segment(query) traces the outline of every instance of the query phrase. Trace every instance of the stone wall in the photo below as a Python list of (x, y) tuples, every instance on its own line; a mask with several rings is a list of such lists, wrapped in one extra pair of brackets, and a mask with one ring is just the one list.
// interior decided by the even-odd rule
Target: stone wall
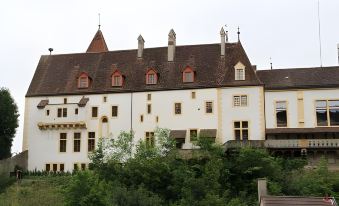
[(24, 171), (26, 171), (28, 167), (28, 150), (25, 151), (20, 153), (10, 158), (2, 160), (0, 160), (0, 174), (9, 174), (9, 172), (14, 171), (14, 167), (17, 165), (22, 168), (23, 168)]

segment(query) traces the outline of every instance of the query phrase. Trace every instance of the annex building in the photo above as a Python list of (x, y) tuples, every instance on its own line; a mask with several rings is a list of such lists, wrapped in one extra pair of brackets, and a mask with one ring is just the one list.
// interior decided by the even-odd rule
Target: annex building
[(258, 144), (264, 146), (277, 154), (294, 155), (304, 154), (315, 160), (323, 154), (327, 155), (330, 165), (339, 162), (338, 150), (339, 146), (339, 67), (307, 68), (258, 70), (251, 63), (240, 41), (228, 42), (227, 32), (220, 30), (221, 43), (213, 44), (176, 46), (176, 33), (172, 29), (168, 36), (168, 47), (145, 48), (142, 36), (138, 37), (138, 48), (133, 50), (109, 51), (100, 28), (95, 35), (86, 52), (73, 54), (45, 55), (41, 57), (26, 95), (23, 146), (23, 150), (28, 150), (28, 170), (69, 171), (75, 169), (88, 167), (88, 154), (94, 150), (99, 138), (115, 138), (122, 131), (134, 131), (136, 142), (142, 139), (151, 144), (155, 142), (153, 130), (157, 127), (171, 129), (170, 135), (177, 141), (177, 147), (183, 149), (192, 149), (191, 137), (199, 135), (213, 138), (218, 143), (227, 145), (242, 144)]

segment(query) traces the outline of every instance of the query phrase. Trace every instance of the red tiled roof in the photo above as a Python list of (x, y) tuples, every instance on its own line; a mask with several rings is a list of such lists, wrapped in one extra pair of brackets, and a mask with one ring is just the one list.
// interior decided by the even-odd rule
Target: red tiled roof
[(99, 29), (95, 35), (86, 52), (88, 53), (93, 52), (106, 52), (108, 51), (108, 47), (107, 46), (103, 35), (100, 29)]

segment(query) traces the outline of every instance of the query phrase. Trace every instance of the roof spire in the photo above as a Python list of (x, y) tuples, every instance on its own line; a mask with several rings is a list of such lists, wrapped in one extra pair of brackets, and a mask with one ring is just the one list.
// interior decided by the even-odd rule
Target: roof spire
[(105, 41), (104, 37), (99, 26), (99, 30), (96, 33), (87, 50), (86, 53), (97, 52), (108, 52), (108, 48)]
[(238, 42), (240, 42), (240, 27), (238, 25), (238, 33), (237, 31), (238, 38)]
[(99, 31), (101, 26), (100, 21), (100, 13), (98, 13), (98, 29)]

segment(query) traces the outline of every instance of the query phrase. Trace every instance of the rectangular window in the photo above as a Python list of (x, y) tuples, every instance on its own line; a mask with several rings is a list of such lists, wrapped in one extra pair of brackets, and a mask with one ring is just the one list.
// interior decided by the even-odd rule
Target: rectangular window
[(117, 117), (118, 115), (118, 106), (112, 106), (112, 117)]
[(140, 115), (140, 122), (143, 122), (143, 115)]
[(151, 101), (151, 94), (147, 94), (147, 100), (150, 101)]
[(147, 77), (147, 84), (156, 84), (156, 79), (155, 74), (148, 74)]
[(120, 75), (115, 75), (117, 76), (113, 76), (113, 86), (121, 86), (122, 84), (121, 79), (122, 79)]
[(207, 102), (205, 102), (205, 112), (208, 113), (213, 113), (213, 102), (209, 101)]
[(64, 98), (64, 104), (67, 104), (67, 98)]
[(189, 135), (190, 133), (190, 141), (192, 141), (196, 140), (196, 139), (198, 135), (198, 133), (197, 129), (190, 129), (189, 133), (190, 131)]
[(60, 171), (64, 171), (64, 164), (60, 164)]
[(233, 103), (234, 107), (247, 106), (248, 102), (246, 101), (248, 100), (247, 95), (236, 95), (234, 96), (233, 97)]
[(86, 165), (87, 164), (83, 163), (81, 165), (81, 170), (85, 170), (86, 169)]
[(156, 121), (158, 124), (159, 120), (159, 117), (157, 115), (156, 117)]
[(317, 126), (328, 126), (327, 111), (327, 101), (325, 100), (319, 100), (321, 101), (316, 101), (316, 112), (317, 122)]
[(338, 126), (339, 124), (339, 100), (330, 100), (328, 101), (329, 109), (329, 114), (330, 122), (330, 126)]
[(53, 164), (53, 171), (56, 172), (57, 170), (57, 164)]
[(249, 134), (248, 121), (235, 121), (234, 124), (234, 130), (235, 140), (248, 140), (249, 136)]
[(184, 72), (184, 82), (193, 82), (194, 81), (193, 76), (193, 72), (189, 71), (188, 72)]
[(73, 168), (73, 170), (78, 171), (79, 167), (78, 169), (78, 164), (76, 163), (74, 163)]
[(98, 117), (98, 107), (92, 107), (92, 117)]
[(78, 115), (78, 108), (75, 109), (75, 114)]
[(88, 86), (88, 78), (86, 77), (80, 77), (79, 86), (81, 88), (87, 88)]
[(146, 132), (146, 138), (145, 136), (146, 144), (146, 145), (150, 147), (154, 147), (155, 143), (154, 136), (154, 132)]
[(191, 92), (191, 98), (194, 99), (196, 98), (196, 92)]
[(236, 69), (235, 72), (235, 80), (245, 80), (245, 70), (243, 69)]
[(286, 101), (277, 101), (276, 104), (276, 121), (277, 127), (287, 127), (287, 105)]
[(50, 110), (46, 110), (46, 115), (49, 116), (50, 112)]
[(50, 171), (50, 164), (46, 164), (45, 169), (47, 172)]
[(63, 108), (63, 117), (67, 117), (67, 108)]
[(81, 142), (81, 133), (74, 133), (74, 142), (73, 146), (74, 144), (73, 151), (76, 152), (80, 152)]
[(182, 110), (181, 107), (181, 103), (175, 103), (175, 113), (176, 115), (181, 114)]
[(95, 150), (95, 132), (89, 132), (88, 135), (88, 152), (91, 152)]
[(57, 117), (62, 117), (62, 108), (58, 108), (57, 113)]
[(150, 114), (151, 114), (151, 104), (147, 104), (147, 113)]
[(60, 139), (59, 148), (59, 152), (66, 152), (67, 138), (67, 134), (65, 133), (60, 133)]

